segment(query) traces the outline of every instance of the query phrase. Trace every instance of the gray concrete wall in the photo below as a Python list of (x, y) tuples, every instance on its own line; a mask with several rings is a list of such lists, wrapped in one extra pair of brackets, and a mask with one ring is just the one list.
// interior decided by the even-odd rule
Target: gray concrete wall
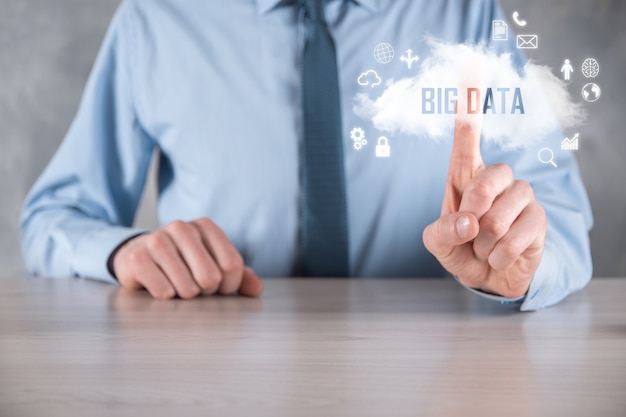
[(598, 101), (586, 106), (589, 116), (586, 124), (580, 129), (581, 147), (578, 156), (582, 174), (590, 197), (595, 217), (595, 226), (591, 234), (595, 276), (626, 276), (626, 134), (624, 124), (626, 114), (626, 4), (623, 0), (500, 0), (509, 17), (515, 9), (528, 24), (520, 33), (538, 33), (541, 47), (531, 58), (542, 64), (549, 65), (559, 71), (565, 58), (570, 59), (575, 69), (570, 87), (571, 93), (580, 98), (581, 87), (588, 81), (580, 74), (580, 64), (586, 57), (594, 57), (600, 62), (601, 73), (594, 81), (602, 87), (602, 95)]
[[(18, 222), (19, 210), (24, 196), (55, 150), (68, 127), (76, 110), (82, 89), (109, 20), (120, 0), (0, 0), (0, 277), (12, 275), (21, 271)], [(589, 107), (589, 121), (580, 131), (582, 143), (579, 158), (584, 179), (587, 185), (596, 218), (596, 225), (592, 233), (592, 245), (596, 275), (626, 275), (626, 149), (623, 121), (626, 113), (626, 90), (624, 81), (626, 66), (626, 2), (618, 0), (503, 0), (503, 5), (509, 16), (514, 9), (529, 22), (523, 33), (537, 33), (540, 37), (540, 49), (531, 57), (540, 63), (560, 68), (564, 59), (569, 57), (576, 66), (588, 55), (600, 60), (601, 73), (596, 81), (604, 88), (601, 99)], [(141, 225), (154, 225), (154, 182), (150, 182), (138, 219)], [(579, 94), (581, 80), (579, 76), (571, 85), (573, 94)]]

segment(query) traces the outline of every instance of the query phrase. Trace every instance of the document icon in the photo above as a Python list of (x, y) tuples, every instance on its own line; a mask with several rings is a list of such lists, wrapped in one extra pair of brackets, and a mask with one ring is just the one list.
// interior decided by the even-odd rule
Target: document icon
[(522, 49), (537, 49), (538, 47), (538, 35), (534, 34), (530, 35), (517, 35), (517, 48)]
[(577, 133), (570, 139), (566, 137), (561, 143), (561, 150), (578, 150), (579, 148), (579, 134)]
[(498, 41), (499, 40), (505, 41), (508, 40), (508, 25), (505, 21), (501, 20), (492, 20), (492, 40)]

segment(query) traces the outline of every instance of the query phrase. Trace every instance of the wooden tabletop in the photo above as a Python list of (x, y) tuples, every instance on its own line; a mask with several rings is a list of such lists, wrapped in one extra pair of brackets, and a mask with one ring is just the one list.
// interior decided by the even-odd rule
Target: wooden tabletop
[(143, 292), (130, 292), (105, 284), (84, 280), (17, 279), (0, 281), (0, 416), (181, 416), (324, 416), (550, 416), (626, 416), (626, 279), (596, 277), (584, 291), (576, 293), (557, 306), (535, 313), (520, 313), (515, 308), (476, 297), (451, 279), (413, 280), (267, 279), (263, 298), (209, 297), (193, 300), (156, 301)]

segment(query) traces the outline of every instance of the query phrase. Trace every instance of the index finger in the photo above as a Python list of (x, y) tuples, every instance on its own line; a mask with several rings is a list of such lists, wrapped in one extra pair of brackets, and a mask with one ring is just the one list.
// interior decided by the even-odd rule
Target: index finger
[(483, 120), (483, 116), (480, 106), (480, 87), (482, 83), (482, 62), (475, 59), (468, 59), (461, 71), (461, 78), (459, 84), (459, 95), (457, 103), (457, 109), (454, 120), (454, 133), (447, 178), (446, 190), (442, 207), (442, 214), (450, 213), (458, 210), (461, 197), (467, 185), (475, 175), (478, 170), (484, 166), (480, 151), (480, 142)]
[(454, 136), (449, 168), (449, 176), (454, 185), (461, 191), (463, 191), (468, 182), (472, 179), (477, 171), (483, 166), (483, 162), (480, 151), (480, 141), (482, 124), (478, 120), (474, 121), (467, 121), (457, 116), (455, 122)]
[(455, 120), (455, 124), (453, 144), (450, 159), (446, 184), (446, 188), (442, 205), (442, 214), (446, 214), (458, 211), (463, 193), (469, 183), (475, 176), (479, 169), (484, 166), (480, 152), (480, 144), (481, 126), (480, 122), (470, 123), (456, 115)]

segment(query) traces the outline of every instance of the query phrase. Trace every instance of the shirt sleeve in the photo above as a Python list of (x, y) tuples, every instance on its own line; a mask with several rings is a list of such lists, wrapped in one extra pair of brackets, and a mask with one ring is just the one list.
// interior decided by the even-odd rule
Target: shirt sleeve
[(154, 146), (153, 142), (142, 130), (137, 120), (133, 101), (133, 61), (139, 53), (128, 0), (118, 9), (107, 32), (84, 91), (77, 114), (62, 144), (26, 198), (21, 214), (22, 248), (25, 265), (30, 274), (51, 277), (78, 276), (116, 282), (107, 269), (107, 257), (123, 241), (144, 231), (131, 227), (144, 186)]
[(587, 195), (579, 173), (575, 158), (571, 154), (568, 158), (562, 156), (558, 166), (564, 169), (556, 175), (543, 180), (531, 176), (530, 181), (537, 199), (547, 213), (548, 227), (541, 264), (535, 274), (521, 307), (522, 311), (537, 310), (557, 303), (571, 293), (581, 289), (590, 281), (592, 274), (592, 263), (589, 238), (589, 232), (593, 224), (593, 219)]

